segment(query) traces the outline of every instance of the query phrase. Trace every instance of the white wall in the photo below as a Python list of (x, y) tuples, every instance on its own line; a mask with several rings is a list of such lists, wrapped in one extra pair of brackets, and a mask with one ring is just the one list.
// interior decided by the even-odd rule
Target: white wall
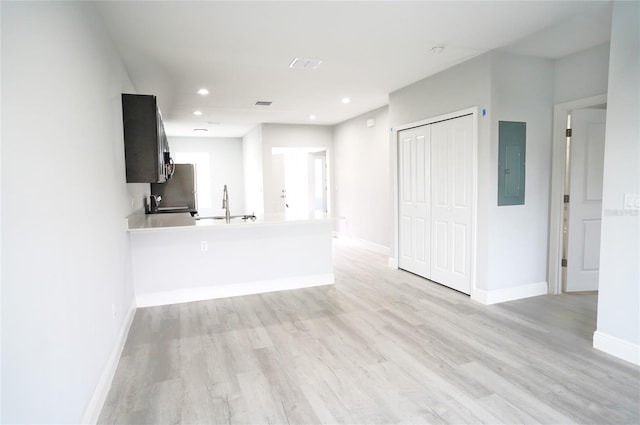
[[(210, 194), (213, 205), (209, 208), (199, 208), (199, 215), (220, 215), (223, 210), (221, 210), (224, 184), (228, 186), (231, 214), (245, 214), (244, 175), (243, 167), (242, 138), (213, 138), (191, 137), (169, 137), (169, 143), (172, 154), (189, 153), (203, 153), (209, 156), (210, 182)], [(198, 192), (204, 186), (199, 182)]]
[(242, 144), (244, 179), (245, 203), (247, 212), (252, 212), (256, 214), (260, 214), (264, 213), (263, 183), (263, 173), (262, 130), (262, 126), (258, 125), (243, 137)]
[[(269, 201), (279, 195), (280, 188), (275, 187), (272, 181), (272, 168), (271, 164), (273, 147), (321, 147), (326, 148), (327, 154), (327, 165), (331, 174), (333, 158), (333, 140), (332, 127), (328, 126), (314, 125), (267, 124), (262, 124), (262, 131), (263, 174), (264, 194), (264, 208), (266, 213), (273, 212), (273, 202)], [(333, 191), (331, 186), (333, 181), (333, 176), (329, 175), (328, 177), (330, 184), (329, 195), (331, 199)], [(333, 204), (332, 198), (329, 205)]]
[(640, 2), (614, 2), (609, 70), (607, 121), (605, 141), (604, 177), (603, 186), (603, 215), (602, 219), (597, 331), (594, 336), (594, 346), (640, 365), (640, 217), (637, 210), (624, 210), (624, 194), (640, 194)]
[[(390, 206), (392, 202), (389, 177), (389, 120), (388, 105), (339, 124), (334, 127), (333, 145), (334, 149), (334, 197), (335, 201), (334, 215), (341, 217), (336, 223), (336, 230), (342, 235), (361, 240), (389, 248), (391, 237), (390, 223), (392, 210)], [(375, 127), (367, 128), (367, 122), (370, 118), (375, 121)]]
[[(492, 95), (491, 145), (488, 190), (485, 194), (489, 199), (488, 222), (482, 223), (488, 226), (489, 249), (487, 258), (488, 264), (488, 288), (493, 290), (547, 282), (548, 219), (551, 170), (553, 100), (553, 62), (545, 59), (496, 52), (493, 56), (491, 89)], [(525, 205), (497, 206), (498, 121), (515, 121), (526, 122), (526, 164)]]
[(603, 94), (607, 92), (607, 85), (609, 58), (609, 42), (559, 59), (554, 62), (554, 82), (553, 86), (554, 94), (554, 104), (556, 104)]
[(2, 321), (1, 374), (3, 423), (80, 423), (120, 335), (125, 330), (133, 305), (133, 289), (125, 217), (133, 210), (125, 179), (120, 93), (133, 90), (121, 61), (112, 47), (91, 4), (76, 2), (63, 3), (3, 2), (2, 7), (2, 289), (1, 312)]

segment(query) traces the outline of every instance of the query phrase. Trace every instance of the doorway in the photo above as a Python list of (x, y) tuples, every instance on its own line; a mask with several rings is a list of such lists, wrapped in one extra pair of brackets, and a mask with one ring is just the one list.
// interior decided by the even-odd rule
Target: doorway
[(329, 187), (327, 167), (327, 154), (325, 148), (317, 147), (272, 147), (272, 169), (273, 199), (270, 200), (273, 212), (298, 215), (319, 214), (329, 213)]
[[(605, 94), (558, 104), (554, 108), (552, 171), (549, 236), (548, 265), (549, 294), (560, 294), (565, 290), (563, 283), (564, 268), (562, 267), (563, 259), (567, 259), (567, 263), (570, 264), (570, 258), (564, 256), (565, 238), (565, 228), (569, 228), (569, 223), (565, 224), (564, 203), (565, 195), (569, 195), (569, 183), (567, 179), (567, 173), (570, 169), (567, 153), (567, 117), (571, 115), (573, 111), (584, 109), (602, 109), (608, 100)], [(587, 251), (586, 264), (592, 266), (596, 260), (592, 255), (594, 251)], [(574, 260), (574, 264), (584, 264), (586, 254), (582, 253), (582, 259)], [(591, 223), (590, 237), (593, 242), (595, 236), (593, 231), (595, 224)], [(567, 255), (569, 255), (569, 247), (567, 243)], [(592, 193), (594, 187), (592, 182), (591, 187)]]

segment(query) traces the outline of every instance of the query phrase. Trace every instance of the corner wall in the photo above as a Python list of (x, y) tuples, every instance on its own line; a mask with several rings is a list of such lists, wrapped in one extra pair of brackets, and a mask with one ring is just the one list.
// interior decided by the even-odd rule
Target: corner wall
[(624, 201), (626, 193), (640, 196), (640, 98), (640, 17), (640, 2), (614, 2), (613, 10), (608, 87), (607, 122), (605, 140), (604, 175), (603, 186), (603, 209), (601, 234), (600, 270), (597, 329), (594, 335), (594, 347), (636, 364), (640, 365), (640, 261), (640, 216), (638, 210), (625, 208)]
[[(335, 191), (334, 196), (335, 202), (334, 215), (340, 217), (336, 222), (336, 230), (342, 235), (372, 244), (388, 253), (391, 237), (389, 224), (391, 219), (391, 197), (389, 177), (389, 122), (388, 105), (339, 124), (333, 129)], [(368, 119), (373, 119), (375, 123), (373, 127), (367, 127)]]
[(110, 379), (104, 372), (115, 365), (133, 313), (133, 291), (128, 238), (125, 217), (139, 206), (129, 196), (125, 175), (120, 94), (133, 88), (92, 4), (77, 2), (2, 2), (1, 32), (2, 76), (2, 297), (1, 304), (2, 342), (1, 353), (2, 423), (77, 423), (94, 420), (101, 405), (100, 392)]
[[(492, 100), (491, 140), (488, 190), (485, 194), (488, 198), (488, 284), (487, 288), (494, 291), (517, 287), (527, 287), (538, 290), (538, 295), (547, 293), (547, 266), (549, 202), (551, 170), (553, 101), (553, 61), (527, 56), (493, 52), (491, 89)], [(526, 122), (526, 156), (525, 198), (524, 205), (497, 206), (498, 170), (498, 121), (515, 121)]]

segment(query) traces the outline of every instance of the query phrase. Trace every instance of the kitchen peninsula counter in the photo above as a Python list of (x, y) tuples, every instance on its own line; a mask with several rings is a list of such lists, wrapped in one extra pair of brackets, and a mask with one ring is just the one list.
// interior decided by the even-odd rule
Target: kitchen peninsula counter
[(138, 307), (169, 304), (333, 284), (332, 245), (333, 220), (325, 215), (298, 216), (277, 214), (261, 216), (254, 221), (250, 219), (233, 218), (229, 224), (223, 219), (195, 219), (188, 213), (133, 215), (128, 218), (129, 232), (136, 301)]
[(276, 214), (270, 214), (256, 217), (256, 220), (246, 219), (246, 220), (239, 217), (231, 219), (230, 223), (226, 223), (224, 219), (209, 217), (201, 217), (197, 219), (193, 217), (188, 213), (175, 213), (171, 214), (134, 214), (128, 217), (129, 232), (148, 231), (159, 231), (171, 229), (182, 229), (191, 227), (224, 226), (252, 226), (256, 227), (264, 225), (270, 225), (288, 223), (303, 223), (311, 221), (324, 221), (333, 222), (334, 219), (325, 214), (296, 215)]

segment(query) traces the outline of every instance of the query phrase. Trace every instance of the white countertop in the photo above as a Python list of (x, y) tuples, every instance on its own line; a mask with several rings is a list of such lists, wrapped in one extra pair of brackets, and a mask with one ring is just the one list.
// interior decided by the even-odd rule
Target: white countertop
[(179, 213), (157, 214), (146, 214), (136, 213), (128, 216), (128, 227), (130, 231), (145, 230), (149, 230), (163, 228), (169, 228), (195, 226), (195, 221), (190, 213)]
[(288, 223), (314, 222), (325, 221), (331, 221), (334, 219), (326, 214), (319, 213), (306, 215), (294, 214), (271, 214), (261, 215), (254, 221), (250, 219), (233, 218), (229, 224), (223, 219), (216, 219), (201, 217), (198, 221), (188, 213), (152, 214), (145, 214), (135, 213), (128, 217), (128, 228), (130, 232), (147, 231), (157, 231), (169, 229), (207, 228), (220, 227), (218, 228), (270, 225)]

